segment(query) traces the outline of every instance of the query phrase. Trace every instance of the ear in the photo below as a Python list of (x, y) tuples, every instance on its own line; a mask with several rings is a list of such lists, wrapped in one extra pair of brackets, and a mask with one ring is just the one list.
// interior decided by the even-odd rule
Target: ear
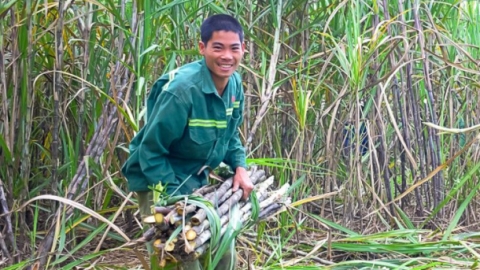
[(204, 55), (205, 50), (206, 46), (202, 41), (199, 41), (199, 51), (201, 55)]

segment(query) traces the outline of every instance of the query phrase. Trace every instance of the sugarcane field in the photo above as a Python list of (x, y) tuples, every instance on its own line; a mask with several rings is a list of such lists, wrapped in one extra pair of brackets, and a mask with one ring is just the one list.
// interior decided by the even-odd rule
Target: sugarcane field
[(148, 270), (167, 269), (204, 270), (389, 269), (480, 269), (480, 1), (471, 0), (375, 0), (334, 0), (206, 1), (202, 0), (136, 1), (117, 0), (81, 1), (46, 1), (1, 0), (0, 9), (0, 270), (96, 269)]

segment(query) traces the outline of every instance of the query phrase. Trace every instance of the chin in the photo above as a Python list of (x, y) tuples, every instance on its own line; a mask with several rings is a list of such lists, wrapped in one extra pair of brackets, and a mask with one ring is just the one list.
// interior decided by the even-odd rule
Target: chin
[(216, 74), (215, 74), (217, 77), (228, 78), (236, 71), (232, 70), (234, 71), (226, 72), (216, 72)]

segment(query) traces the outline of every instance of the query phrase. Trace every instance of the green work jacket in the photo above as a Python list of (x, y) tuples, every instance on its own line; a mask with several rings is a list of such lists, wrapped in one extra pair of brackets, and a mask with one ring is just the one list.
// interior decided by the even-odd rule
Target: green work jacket
[(132, 140), (129, 147), (130, 151), (130, 156), (122, 168), (122, 172), (127, 179), (130, 191), (149, 191), (151, 187), (160, 182), (167, 185), (167, 193), (172, 194), (188, 194), (207, 183), (208, 167), (214, 169), (223, 161), (233, 169), (246, 166), (245, 150), (240, 140), (238, 128), (243, 119), (244, 94), (239, 74), (235, 73), (231, 76), (222, 96), (219, 96), (205, 61), (201, 60), (183, 66), (164, 75), (154, 84), (147, 101), (147, 121), (145, 125)]

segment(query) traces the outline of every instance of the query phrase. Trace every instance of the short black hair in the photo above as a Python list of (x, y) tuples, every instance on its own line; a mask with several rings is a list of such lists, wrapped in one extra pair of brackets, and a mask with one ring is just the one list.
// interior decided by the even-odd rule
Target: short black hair
[(211, 39), (213, 32), (220, 31), (228, 31), (236, 33), (239, 35), (240, 42), (243, 42), (244, 36), (242, 27), (237, 19), (229, 15), (225, 14), (218, 14), (207, 18), (201, 25), (201, 39), (204, 44), (207, 45), (208, 41)]

